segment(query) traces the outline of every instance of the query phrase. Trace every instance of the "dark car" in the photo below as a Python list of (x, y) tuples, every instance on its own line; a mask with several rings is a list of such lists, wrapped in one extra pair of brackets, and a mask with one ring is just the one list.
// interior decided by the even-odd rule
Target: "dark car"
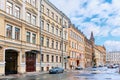
[(81, 67), (76, 67), (75, 70), (83, 70), (83, 68)]
[(55, 67), (49, 70), (50, 75), (51, 74), (63, 73), (64, 71), (64, 69), (59, 67)]

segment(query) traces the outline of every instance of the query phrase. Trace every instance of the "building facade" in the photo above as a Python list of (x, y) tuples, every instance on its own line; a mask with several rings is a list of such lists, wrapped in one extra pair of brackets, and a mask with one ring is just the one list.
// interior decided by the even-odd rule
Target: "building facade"
[(88, 67), (92, 67), (92, 42), (88, 39), (85, 37), (85, 67), (87, 68)]
[(104, 66), (106, 63), (105, 59), (106, 61), (106, 48), (105, 50), (104, 46), (101, 46), (95, 45), (95, 49), (94, 47), (95, 51), (95, 56), (96, 62), (96, 66)]
[[(64, 56), (65, 58), (67, 54), (68, 34), (67, 29), (66, 29), (69, 25), (69, 19), (59, 10), (52, 4), (47, 0), (42, 0), (42, 2), (41, 2), (38, 0), (0, 0), (0, 27), (1, 25), (0, 34), (0, 74), (12, 74), (28, 72), (33, 72), (42, 70), (46, 71), (50, 69), (52, 67), (58, 66), (67, 67), (67, 65), (64, 61)], [(63, 28), (64, 25), (64, 30)], [(41, 52), (40, 50), (41, 48)]]
[(41, 13), (42, 11), (41, 18), (41, 43), (42, 43), (41, 45), (42, 49), (41, 54), (41, 65), (42, 71), (48, 71), (50, 68), (59, 66), (60, 67), (67, 68), (67, 64), (65, 60), (66, 56), (67, 58), (68, 50), (68, 33), (67, 29), (69, 25), (70, 20), (69, 19), (67, 16), (58, 9), (51, 3), (47, 0), (43, 0), (41, 4)]
[(69, 53), (68, 55), (70, 56), (69, 61), (69, 65), (70, 69), (74, 69), (75, 67), (80, 66), (84, 68), (85, 67), (84, 60), (85, 62), (85, 57), (84, 50), (85, 52), (84, 43), (84, 36), (81, 31), (77, 29), (74, 25), (71, 24), (69, 28), (68, 29), (68, 35), (69, 47), (69, 51), (68, 49)]
[(113, 52), (108, 52), (106, 55), (106, 63), (111, 65), (116, 64), (120, 64), (120, 56), (119, 58), (120, 54), (120, 51), (111, 51)]

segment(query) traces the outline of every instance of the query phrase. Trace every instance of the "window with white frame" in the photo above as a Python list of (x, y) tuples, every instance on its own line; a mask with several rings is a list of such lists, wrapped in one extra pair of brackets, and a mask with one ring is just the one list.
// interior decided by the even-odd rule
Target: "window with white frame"
[(52, 32), (54, 35), (54, 26), (52, 26)]
[(32, 24), (35, 25), (36, 25), (36, 16), (33, 15), (32, 18)]
[(7, 24), (6, 27), (6, 37), (11, 38), (12, 38), (12, 26)]
[(56, 62), (58, 62), (58, 56), (56, 56)]
[(12, 15), (13, 13), (13, 4), (9, 2), (7, 2), (6, 5), (6, 11), (7, 13)]
[(15, 38), (16, 40), (20, 40), (20, 28), (15, 27)]
[(47, 43), (47, 47), (49, 47), (49, 38), (47, 38), (46, 43)]
[[(11, 38), (12, 40), (12, 38), (16, 40), (20, 40), (20, 28), (17, 27), (13, 25), (7, 24), (6, 27), (6, 36), (7, 38)], [(13, 34), (13, 32), (14, 32), (14, 33)]]
[(36, 0), (32, 0), (33, 6), (36, 7)]
[(58, 16), (56, 14), (56, 22), (58, 22)]
[(44, 36), (41, 36), (41, 46), (44, 46)]
[(26, 40), (29, 44), (30, 42), (31, 38), (30, 40), (31, 34), (31, 33), (27, 31), (26, 36)]
[(56, 49), (58, 49), (58, 42), (56, 40)]
[(35, 44), (36, 42), (36, 34), (33, 33), (32, 36), (32, 43)]
[(48, 27), (46, 27), (48, 32), (49, 32), (49, 24), (48, 22), (46, 26)]
[(49, 9), (47, 7), (47, 16), (49, 16)]
[(52, 17), (54, 20), (54, 13), (52, 11), (51, 15), (52, 13)]
[(20, 18), (20, 7), (16, 6), (15, 7), (15, 17)]
[(31, 14), (27, 12), (27, 22), (29, 22), (30, 24), (31, 20)]
[(41, 5), (41, 12), (45, 13), (44, 12), (44, 5)]
[(56, 28), (56, 35), (58, 35), (58, 28)]
[(31, 0), (27, 0), (28, 3), (31, 3)]
[(42, 19), (41, 24), (41, 29), (44, 29), (44, 21)]
[(54, 48), (54, 40), (52, 40), (52, 48)]

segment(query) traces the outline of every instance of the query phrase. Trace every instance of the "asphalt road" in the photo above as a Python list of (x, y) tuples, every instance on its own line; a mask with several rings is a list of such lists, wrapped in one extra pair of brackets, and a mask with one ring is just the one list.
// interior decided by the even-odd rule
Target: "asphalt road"
[(23, 77), (16, 78), (10, 79), (3, 79), (6, 80), (120, 80), (120, 74), (118, 73), (118, 69), (114, 69), (100, 68), (93, 68), (95, 69), (91, 68), (93, 69), (88, 69), (79, 71), (73, 70), (75, 71), (68, 71), (63, 73), (55, 74), (47, 74), (49, 73), (45, 74), (35, 75), (31, 75)]

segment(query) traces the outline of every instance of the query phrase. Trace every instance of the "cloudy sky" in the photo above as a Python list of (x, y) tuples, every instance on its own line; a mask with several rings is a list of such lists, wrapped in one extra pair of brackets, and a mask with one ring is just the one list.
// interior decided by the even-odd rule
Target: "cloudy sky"
[(71, 19), (72, 23), (76, 25), (89, 39), (90, 35), (90, 32), (93, 31), (95, 37), (95, 41), (97, 45), (105, 45), (107, 51), (116, 51), (120, 50), (120, 0), (48, 0), (52, 3), (59, 9), (63, 12)]

